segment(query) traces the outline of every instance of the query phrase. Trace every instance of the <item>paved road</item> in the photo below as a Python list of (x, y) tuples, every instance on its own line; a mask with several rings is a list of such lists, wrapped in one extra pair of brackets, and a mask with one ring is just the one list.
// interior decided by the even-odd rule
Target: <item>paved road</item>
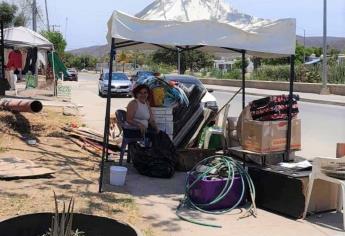
[[(338, 106), (317, 104), (302, 102), (299, 103), (300, 111), (299, 117), (302, 119), (302, 150), (296, 154), (308, 158), (320, 156), (335, 156), (335, 147), (337, 142), (345, 142), (345, 107)], [(98, 75), (92, 74), (83, 74), (80, 74), (80, 82), (73, 84), (73, 93), (72, 98), (74, 102), (84, 105), (84, 120), (93, 128), (102, 131), (104, 125), (105, 103), (106, 99), (98, 97), (97, 92)], [(241, 110), (241, 95), (238, 95), (231, 104), (229, 116), (238, 116)], [(120, 108), (125, 108), (130, 99), (128, 98), (112, 98), (112, 112)], [(214, 94), (221, 106), (233, 95), (233, 93), (215, 91)], [(259, 96), (247, 95), (247, 102), (260, 98)]]

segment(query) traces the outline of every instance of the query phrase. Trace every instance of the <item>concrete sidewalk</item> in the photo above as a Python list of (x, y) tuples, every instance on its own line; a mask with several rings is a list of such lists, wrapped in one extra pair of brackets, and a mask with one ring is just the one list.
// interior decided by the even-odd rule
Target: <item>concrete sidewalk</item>
[[(322, 95), (318, 94), (308, 93), (295, 92), (294, 94), (296, 94), (300, 96), (300, 101), (307, 102), (315, 103), (332, 105), (345, 106), (345, 96), (337, 95)], [(288, 91), (272, 90), (260, 89), (250, 88), (246, 88), (245, 90), (246, 94), (250, 95), (261, 96), (270, 96), (275, 95), (288, 94)], [(234, 87), (217, 85), (213, 85), (205, 84), (206, 89), (207, 88), (213, 89), (216, 91), (229, 92), (233, 93), (238, 91), (241, 88), (237, 87)]]

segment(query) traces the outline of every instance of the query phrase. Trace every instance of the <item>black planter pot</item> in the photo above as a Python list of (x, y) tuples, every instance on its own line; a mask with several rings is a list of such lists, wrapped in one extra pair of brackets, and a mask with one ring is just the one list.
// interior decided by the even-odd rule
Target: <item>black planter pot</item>
[[(142, 236), (139, 232), (129, 225), (117, 221), (109, 218), (102, 217), (90, 215), (79, 214), (75, 213), (73, 216), (73, 225), (72, 229), (75, 230), (77, 229), (85, 233), (84, 236)], [(53, 215), (52, 213), (38, 213), (36, 214), (24, 215), (13, 218), (0, 222), (0, 236), (40, 236), (46, 233), (50, 229)]]

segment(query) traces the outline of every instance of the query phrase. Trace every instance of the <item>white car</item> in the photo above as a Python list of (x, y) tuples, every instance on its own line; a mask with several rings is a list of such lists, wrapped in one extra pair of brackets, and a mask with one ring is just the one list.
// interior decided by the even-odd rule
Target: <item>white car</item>
[[(114, 95), (120, 95), (131, 96), (132, 82), (131, 82), (126, 74), (122, 72), (113, 72), (112, 74), (111, 89), (111, 94)], [(101, 75), (99, 79), (98, 88), (98, 92), (100, 97), (106, 96), (108, 91), (109, 73), (104, 71)]]
[(217, 101), (215, 97), (211, 94), (214, 91), (211, 89), (206, 89), (202, 83), (199, 79), (193, 76), (185, 75), (165, 75), (164, 78), (168, 81), (175, 81), (181, 83), (187, 87), (191, 87), (192, 85), (196, 85), (205, 88), (207, 91), (203, 98), (202, 98), (201, 102), (204, 106), (205, 107), (211, 109), (215, 111), (218, 111), (219, 107), (217, 103)]

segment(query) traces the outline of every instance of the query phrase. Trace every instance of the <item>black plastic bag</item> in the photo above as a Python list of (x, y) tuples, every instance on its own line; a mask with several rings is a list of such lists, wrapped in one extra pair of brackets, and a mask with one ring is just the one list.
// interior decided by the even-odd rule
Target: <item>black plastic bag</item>
[(175, 172), (176, 158), (176, 150), (168, 135), (161, 131), (157, 134), (153, 135), (152, 140), (152, 147), (149, 148), (140, 146), (139, 143), (130, 144), (129, 149), (130, 155), (134, 166), (140, 174), (152, 177), (165, 178), (169, 178), (173, 176)]

